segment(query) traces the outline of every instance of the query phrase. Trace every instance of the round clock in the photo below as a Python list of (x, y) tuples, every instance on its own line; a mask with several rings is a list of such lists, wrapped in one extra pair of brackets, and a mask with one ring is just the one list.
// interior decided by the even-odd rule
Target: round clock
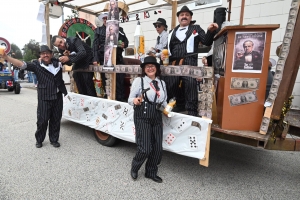
[(94, 31), (96, 28), (93, 24), (86, 20), (81, 18), (72, 18), (64, 23), (61, 27), (58, 34), (59, 35), (65, 38), (70, 37), (76, 37), (87, 43), (88, 45), (92, 47), (92, 44), (94, 40)]

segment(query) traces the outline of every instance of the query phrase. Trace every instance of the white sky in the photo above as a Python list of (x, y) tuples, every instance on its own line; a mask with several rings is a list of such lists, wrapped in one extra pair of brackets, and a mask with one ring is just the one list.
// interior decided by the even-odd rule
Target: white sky
[[(0, 14), (0, 37), (3, 37), (11, 43), (15, 43), (21, 50), (27, 42), (28, 43), (30, 39), (34, 39), (38, 42), (41, 42), (42, 36), (42, 24), (37, 21), (37, 16), (40, 2), (37, 0), (0, 0), (0, 5), (1, 9)], [(56, 19), (50, 18), (50, 34), (57, 35), (60, 28), (62, 24), (62, 17)], [(67, 15), (71, 15), (71, 10), (68, 8), (64, 8), (65, 20), (67, 17)]]

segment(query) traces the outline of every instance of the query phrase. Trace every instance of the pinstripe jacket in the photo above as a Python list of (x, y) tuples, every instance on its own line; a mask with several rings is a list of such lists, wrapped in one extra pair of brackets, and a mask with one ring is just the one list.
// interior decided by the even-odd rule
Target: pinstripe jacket
[[(200, 42), (206, 46), (210, 46), (213, 42), (213, 38), (216, 33), (215, 30), (212, 34), (209, 30), (206, 34), (204, 31), (199, 25), (189, 25), (188, 29), (186, 33), (186, 38), (182, 41), (179, 40), (176, 36), (176, 32), (180, 26), (178, 25), (175, 29), (171, 30), (168, 37), (168, 47), (169, 51), (171, 54), (170, 58), (170, 62), (177, 59), (183, 58), (185, 57), (183, 64), (191, 65), (193, 66), (197, 66), (198, 64), (198, 55), (196, 54), (192, 56), (188, 56), (188, 54), (197, 53), (198, 51), (198, 46)], [(192, 53), (187, 51), (188, 45), (187, 46), (188, 40), (193, 37), (193, 51)]]
[[(86, 43), (82, 41), (78, 38), (74, 37), (70, 37), (66, 39), (66, 50), (70, 51), (69, 60), (70, 58), (70, 63), (74, 63), (72, 70), (79, 69), (84, 69), (88, 68), (91, 63), (92, 65), (92, 62), (93, 56), (91, 47), (86, 44)], [(64, 51), (64, 50), (59, 49), (59, 51), (62, 55)]]
[[(25, 69), (33, 72), (36, 74), (38, 82), (38, 99), (43, 100), (53, 100), (57, 99), (57, 92), (61, 92), (65, 95), (67, 95), (67, 91), (62, 77), (62, 67), (59, 71), (55, 76), (50, 72), (48, 70), (41, 66), (38, 60), (34, 60), (33, 62), (26, 62)], [(52, 58), (52, 63), (55, 68), (60, 67), (58, 59), (54, 58)]]

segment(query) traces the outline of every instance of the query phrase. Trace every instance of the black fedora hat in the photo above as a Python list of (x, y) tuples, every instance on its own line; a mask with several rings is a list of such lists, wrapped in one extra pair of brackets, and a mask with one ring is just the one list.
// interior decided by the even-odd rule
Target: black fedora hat
[(177, 18), (181, 12), (189, 12), (191, 16), (193, 16), (193, 12), (189, 10), (190, 9), (186, 6), (183, 6), (180, 11), (177, 12)]
[(141, 64), (140, 65), (141, 68), (145, 67), (146, 64), (154, 64), (156, 67), (157, 68), (161, 67), (160, 66), (159, 62), (158, 64), (156, 58), (152, 56), (147, 56), (146, 58), (145, 56), (144, 62)]
[(41, 45), (40, 48), (39, 54), (40, 53), (47, 51), (51, 52), (52, 54), (52, 50), (50, 50), (50, 48), (46, 45)]
[(167, 29), (168, 27), (166, 23), (166, 20), (162, 18), (158, 18), (158, 20), (152, 24), (155, 26), (155, 24), (161, 24), (165, 26)]

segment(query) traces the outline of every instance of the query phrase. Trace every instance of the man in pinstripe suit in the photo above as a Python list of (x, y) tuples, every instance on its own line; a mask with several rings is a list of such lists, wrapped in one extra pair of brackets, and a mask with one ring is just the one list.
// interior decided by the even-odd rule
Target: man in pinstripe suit
[[(73, 63), (72, 69), (75, 70), (80, 69), (84, 69), (88, 68), (90, 64), (92, 64), (93, 55), (91, 47), (89, 46), (79, 38), (73, 37), (66, 38), (66, 39), (56, 35), (52, 37), (51, 42), (54, 46), (58, 47), (59, 51), (62, 56), (58, 59), (64, 64), (68, 63), (69, 65)], [(96, 91), (94, 85), (93, 79), (94, 73), (92, 72), (74, 72), (73, 77), (76, 83), (76, 85), (80, 94), (96, 97)]]
[[(218, 27), (216, 23), (209, 24), (207, 33), (198, 25), (192, 25), (191, 23), (193, 12), (189, 10), (188, 6), (183, 6), (181, 10), (177, 12), (177, 14), (179, 25), (170, 31), (168, 38), (168, 43), (169, 57), (170, 63), (174, 61), (178, 64), (181, 59), (183, 59), (182, 65), (186, 65), (197, 66), (198, 64), (198, 46), (200, 42), (208, 47), (212, 44), (214, 36)], [(176, 97), (180, 96), (175, 92), (179, 91), (178, 86), (181, 79), (184, 86), (185, 95), (185, 108), (188, 112), (188, 114), (193, 116), (197, 116), (197, 104), (198, 100), (197, 95), (197, 84), (196, 79), (190, 77), (171, 76), (167, 77), (164, 77), (164, 82), (165, 80), (167, 86), (168, 98)], [(165, 56), (162, 54), (160, 59), (164, 60)]]
[(37, 127), (37, 130), (35, 134), (36, 140), (36, 147), (41, 148), (46, 135), (47, 128), (49, 122), (49, 135), (50, 143), (55, 147), (59, 147), (60, 143), (58, 142), (60, 130), (60, 123), (62, 115), (63, 105), (63, 99), (62, 94), (67, 95), (67, 91), (62, 77), (62, 66), (60, 62), (56, 58), (52, 58), (52, 52), (47, 45), (42, 45), (40, 48), (40, 59), (32, 62), (23, 62), (13, 58), (4, 54), (3, 57), (14, 65), (22, 69), (34, 72), (39, 80), (38, 89)]

